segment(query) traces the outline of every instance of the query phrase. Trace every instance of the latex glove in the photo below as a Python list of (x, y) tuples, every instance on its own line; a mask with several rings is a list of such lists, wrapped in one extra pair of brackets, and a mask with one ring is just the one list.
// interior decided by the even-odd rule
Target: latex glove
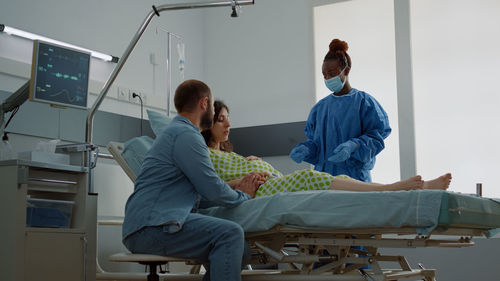
[(297, 163), (301, 163), (309, 154), (309, 148), (303, 145), (298, 145), (300, 146), (297, 146), (293, 149), (292, 150), (289, 155), (290, 158)]
[(337, 146), (333, 152), (334, 154), (328, 158), (328, 161), (335, 162), (342, 162), (350, 158), (350, 156), (357, 146), (356, 142), (351, 141), (347, 141)]

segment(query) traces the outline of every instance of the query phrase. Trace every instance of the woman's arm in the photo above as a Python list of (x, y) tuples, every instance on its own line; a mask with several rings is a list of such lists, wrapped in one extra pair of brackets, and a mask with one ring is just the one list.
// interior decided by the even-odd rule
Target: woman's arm
[[(253, 175), (256, 177), (256, 181), (259, 186), (265, 183), (266, 182), (269, 175), (268, 173), (251, 173), (245, 176), (248, 177), (252, 175)], [(241, 177), (243, 178), (236, 179), (226, 182), (232, 189), (234, 189), (240, 185), (245, 177)]]

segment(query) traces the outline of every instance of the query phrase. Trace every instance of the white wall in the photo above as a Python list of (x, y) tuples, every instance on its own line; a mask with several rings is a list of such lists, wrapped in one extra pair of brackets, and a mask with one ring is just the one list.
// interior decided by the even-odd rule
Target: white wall
[(500, 110), (500, 97), (498, 87), (498, 82), (500, 75), (500, 39), (497, 35), (500, 29), (500, 2), (493, 0), (461, 1), (451, 0), (420, 0), (411, 2), (411, 18), (413, 54), (417, 163), (417, 171), (423, 175), (436, 176), (449, 171), (454, 175), (451, 190), (468, 193), (475, 193), (475, 183), (483, 183), (483, 196), (500, 197), (500, 191), (497, 187), (498, 179), (496, 175), (500, 169), (500, 149), (497, 142), (500, 137)]
[(260, 0), (253, 6), (244, 6), (242, 15), (237, 19), (229, 18), (229, 11), (222, 9), (207, 10), (205, 28), (205, 77), (215, 97), (224, 100), (231, 110), (232, 127), (240, 127), (282, 123), (306, 120), (314, 101), (312, 31), (312, 18), (311, 1), (303, 0)]

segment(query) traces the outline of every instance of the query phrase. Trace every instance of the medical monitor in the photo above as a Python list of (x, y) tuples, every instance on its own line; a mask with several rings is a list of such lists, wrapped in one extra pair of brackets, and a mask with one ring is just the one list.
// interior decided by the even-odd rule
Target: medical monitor
[(49, 103), (57, 106), (87, 109), (88, 86), (89, 82), (90, 53), (36, 40), (34, 42), (32, 66), (29, 97), (31, 101), (36, 101)]

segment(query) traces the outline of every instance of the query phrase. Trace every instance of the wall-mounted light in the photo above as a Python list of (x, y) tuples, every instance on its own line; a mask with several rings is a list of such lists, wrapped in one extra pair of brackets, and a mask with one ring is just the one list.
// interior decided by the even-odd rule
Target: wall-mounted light
[(14, 28), (0, 24), (0, 32), (3, 32), (7, 34), (14, 35), (25, 38), (33, 40), (39, 40), (64, 46), (84, 51), (91, 53), (91, 56), (107, 61), (118, 63), (118, 57), (113, 56), (102, 53), (84, 48), (56, 40), (52, 39), (39, 35), (24, 31)]

